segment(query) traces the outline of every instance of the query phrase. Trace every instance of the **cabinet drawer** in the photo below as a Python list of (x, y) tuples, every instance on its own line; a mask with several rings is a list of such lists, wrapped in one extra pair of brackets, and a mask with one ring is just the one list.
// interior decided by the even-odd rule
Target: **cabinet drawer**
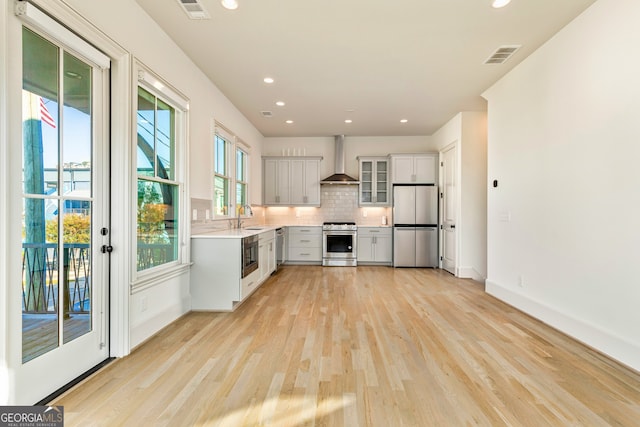
[(322, 233), (321, 227), (306, 227), (292, 226), (288, 228), (288, 232), (290, 236), (314, 236), (321, 237)]
[(358, 227), (358, 235), (363, 237), (368, 236), (392, 236), (392, 227)]
[(304, 235), (294, 235), (289, 237), (289, 247), (312, 248), (320, 248), (322, 245), (321, 236), (317, 236), (311, 235), (308, 236)]
[(241, 300), (243, 300), (254, 291), (258, 287), (259, 283), (260, 275), (260, 271), (256, 270), (244, 278), (241, 279), (240, 288), (240, 296)]
[(291, 261), (311, 261), (318, 262), (322, 260), (322, 251), (321, 247), (291, 247), (290, 245), (289, 250), (288, 259)]
[(262, 242), (273, 239), (275, 239), (275, 232), (274, 230), (270, 230), (270, 231), (263, 232), (259, 234), (259, 241)]

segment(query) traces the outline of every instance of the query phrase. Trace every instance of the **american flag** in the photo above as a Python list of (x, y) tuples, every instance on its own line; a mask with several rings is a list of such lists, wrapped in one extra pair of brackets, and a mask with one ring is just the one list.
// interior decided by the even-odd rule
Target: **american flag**
[(40, 120), (45, 123), (46, 123), (55, 129), (56, 125), (54, 119), (51, 115), (46, 106), (42, 97), (39, 97), (40, 109), (39, 108), (40, 114)]

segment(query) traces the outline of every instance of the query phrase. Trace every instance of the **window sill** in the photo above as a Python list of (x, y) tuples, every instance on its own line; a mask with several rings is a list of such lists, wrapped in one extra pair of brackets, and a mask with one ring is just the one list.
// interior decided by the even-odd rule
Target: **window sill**
[(170, 266), (155, 269), (151, 272), (145, 272), (139, 275), (137, 279), (130, 284), (130, 294), (132, 295), (160, 284), (167, 280), (181, 275), (188, 271), (193, 263), (185, 263), (183, 264), (174, 264)]

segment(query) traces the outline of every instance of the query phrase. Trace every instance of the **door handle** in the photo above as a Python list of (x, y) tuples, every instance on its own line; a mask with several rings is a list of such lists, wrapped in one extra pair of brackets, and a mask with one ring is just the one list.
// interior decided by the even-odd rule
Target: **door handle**
[(454, 224), (450, 226), (451, 229), (455, 229), (456, 228), (455, 224)]

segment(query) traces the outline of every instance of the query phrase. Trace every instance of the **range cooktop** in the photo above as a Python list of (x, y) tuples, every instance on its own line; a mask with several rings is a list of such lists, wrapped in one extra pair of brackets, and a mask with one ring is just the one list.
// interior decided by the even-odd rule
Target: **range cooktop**
[(349, 221), (331, 221), (327, 222), (323, 222), (323, 230), (356, 230), (357, 228), (355, 222)]

